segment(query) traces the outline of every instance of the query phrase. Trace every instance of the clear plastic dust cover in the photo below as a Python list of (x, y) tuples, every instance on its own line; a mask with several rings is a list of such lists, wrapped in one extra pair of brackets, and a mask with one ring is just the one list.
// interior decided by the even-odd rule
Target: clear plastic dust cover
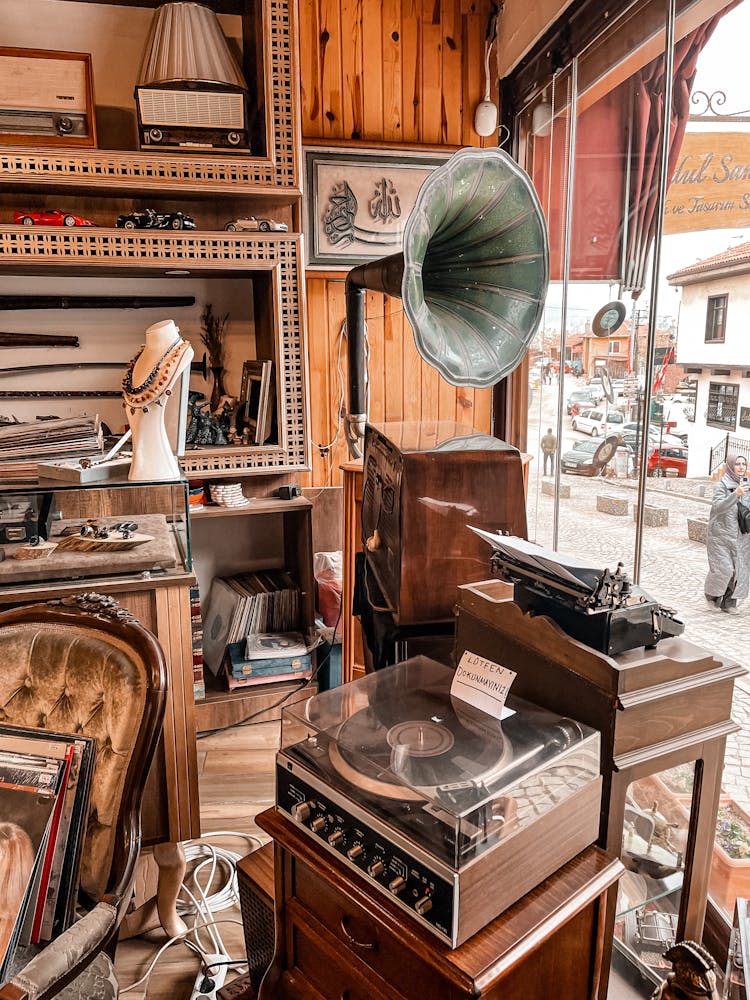
[(431, 854), (456, 869), (531, 823), (588, 783), (597, 780), (599, 773), (599, 733), (584, 725), (509, 695), (502, 719), (492, 717), (451, 695), (452, 669), (423, 657), (415, 657), (283, 709), (282, 717), (281, 756), (289, 758), (376, 817), (395, 828)]

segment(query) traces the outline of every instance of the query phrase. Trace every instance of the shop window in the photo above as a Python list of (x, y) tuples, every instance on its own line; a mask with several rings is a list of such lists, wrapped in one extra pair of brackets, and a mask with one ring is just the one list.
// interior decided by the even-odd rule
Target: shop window
[(739, 394), (739, 385), (710, 382), (709, 386), (707, 420), (708, 424), (734, 430), (736, 426)]
[(724, 295), (712, 296), (708, 298), (705, 337), (705, 343), (724, 343), (725, 339), (725, 331), (728, 296)]

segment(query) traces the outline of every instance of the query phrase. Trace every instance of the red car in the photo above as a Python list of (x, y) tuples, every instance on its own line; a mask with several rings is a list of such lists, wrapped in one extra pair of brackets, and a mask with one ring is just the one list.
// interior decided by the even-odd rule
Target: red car
[(15, 211), (13, 217), (14, 223), (29, 226), (33, 225), (50, 226), (64, 226), (68, 227), (81, 226), (92, 226), (93, 223), (76, 215), (54, 209), (47, 211), (39, 211), (31, 212)]
[(653, 477), (664, 477), (668, 469), (676, 469), (678, 478), (685, 478), (687, 473), (688, 455), (687, 448), (662, 445), (655, 447), (649, 455), (647, 461), (647, 475)]

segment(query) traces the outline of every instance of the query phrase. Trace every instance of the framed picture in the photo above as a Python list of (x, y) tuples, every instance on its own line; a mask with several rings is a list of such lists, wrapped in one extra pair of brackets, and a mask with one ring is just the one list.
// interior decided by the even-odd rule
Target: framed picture
[(239, 407), (243, 425), (249, 432), (249, 444), (263, 445), (270, 435), (273, 422), (273, 409), (275, 401), (275, 386), (273, 380), (273, 362), (269, 360), (251, 360), (243, 362), (243, 368)]
[(355, 265), (401, 251), (405, 222), (415, 204), (419, 189), (429, 174), (448, 159), (451, 154), (388, 150), (352, 151), (318, 147), (305, 147), (305, 164), (307, 200), (306, 215), (308, 267), (322, 269), (349, 268)]

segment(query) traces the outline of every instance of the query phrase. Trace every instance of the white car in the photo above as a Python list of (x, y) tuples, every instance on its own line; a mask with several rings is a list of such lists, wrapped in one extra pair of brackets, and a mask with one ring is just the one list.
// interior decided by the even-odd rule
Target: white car
[(226, 231), (237, 232), (235, 231), (287, 232), (288, 228), (287, 224), (266, 218), (258, 218), (251, 216), (237, 218), (227, 223), (224, 227)]
[[(679, 448), (685, 445), (680, 437), (663, 431), (658, 427), (651, 424), (648, 430), (648, 437), (649, 445), (653, 447), (661, 445), (665, 447), (674, 447)], [(628, 422), (623, 424), (619, 430), (628, 445), (634, 448), (636, 440), (640, 441), (643, 431), (641, 425), (636, 422)]]
[(606, 410), (599, 408), (584, 410), (572, 418), (572, 426), (574, 430), (585, 432), (593, 437), (606, 436), (619, 433), (622, 428), (625, 419), (623, 414), (615, 410)]

